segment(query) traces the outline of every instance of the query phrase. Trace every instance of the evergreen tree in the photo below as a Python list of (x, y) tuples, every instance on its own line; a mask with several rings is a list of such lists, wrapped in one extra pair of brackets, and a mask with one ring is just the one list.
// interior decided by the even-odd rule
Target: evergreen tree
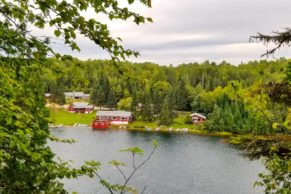
[(190, 104), (189, 106), (188, 99), (188, 95), (185, 85), (185, 83), (181, 77), (178, 81), (178, 83), (175, 89), (176, 106), (177, 110), (189, 110)]
[(140, 113), (140, 114), (142, 118), (142, 120), (150, 122), (154, 120), (154, 109), (153, 105), (150, 91), (147, 89), (144, 94), (143, 97)]
[(95, 82), (90, 94), (90, 99), (93, 104), (101, 107), (104, 103), (105, 99), (105, 95), (104, 94), (103, 89), (99, 83)]
[(103, 90), (103, 91), (105, 98), (103, 102), (103, 104), (106, 104), (108, 100), (111, 89), (108, 77), (105, 77), (103, 73), (102, 73), (100, 78), (100, 82), (99, 82)]
[(174, 116), (174, 114), (172, 108), (172, 104), (170, 103), (171, 101), (171, 96), (169, 95), (167, 95), (164, 100), (163, 102), (161, 111), (159, 117), (159, 125), (169, 125), (173, 122)]
[[(105, 77), (103, 73), (100, 73), (97, 80), (94, 84), (90, 94), (90, 98), (92, 103), (96, 105), (101, 107), (102, 106), (108, 106), (108, 98), (110, 102), (110, 104), (111, 106), (113, 102), (112, 95), (110, 98), (112, 99), (109, 99), (110, 87), (109, 81), (107, 77)], [(114, 93), (114, 99), (116, 97)], [(115, 100), (116, 103), (116, 99)]]
[(138, 104), (140, 104), (138, 102), (137, 91), (133, 91), (132, 96), (132, 100), (131, 104), (130, 109), (133, 113), (134, 114), (135, 114), (138, 108)]
[(65, 94), (64, 96), (65, 88), (65, 87), (63, 83), (62, 79), (58, 79), (53, 85), (51, 88), (51, 98), (52, 102), (54, 102), (60, 105), (64, 105), (66, 103)]
[(107, 100), (106, 104), (108, 105), (106, 106), (112, 110), (114, 108), (116, 108), (117, 103), (116, 94), (114, 90), (110, 90)]

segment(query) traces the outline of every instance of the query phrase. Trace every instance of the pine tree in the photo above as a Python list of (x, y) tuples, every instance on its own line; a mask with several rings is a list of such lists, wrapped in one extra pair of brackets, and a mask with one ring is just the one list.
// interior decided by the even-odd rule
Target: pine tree
[(104, 103), (105, 99), (105, 95), (104, 94), (103, 89), (99, 83), (95, 82), (91, 92), (90, 95), (90, 99), (93, 104), (101, 107)]
[(65, 88), (65, 87), (62, 81), (62, 79), (57, 79), (55, 83), (53, 85), (51, 89), (51, 98), (52, 102), (54, 102), (60, 105), (64, 105), (66, 103), (65, 94), (64, 96)]
[(100, 81), (101, 87), (102, 87), (105, 98), (103, 104), (106, 104), (108, 100), (111, 89), (109, 81), (109, 79), (102, 74), (101, 80)]
[(164, 100), (162, 106), (161, 111), (159, 117), (159, 124), (162, 125), (169, 125), (173, 122), (174, 116), (174, 114), (172, 108), (172, 104), (170, 103), (171, 101), (171, 96), (169, 95), (167, 95)]
[(140, 113), (143, 120), (145, 121), (152, 122), (154, 119), (154, 108), (153, 106), (151, 94), (149, 90), (146, 90), (143, 96), (142, 104)]
[[(107, 107), (108, 103), (108, 100), (110, 91), (110, 85), (109, 81), (107, 77), (105, 77), (103, 73), (100, 73), (97, 80), (94, 84), (92, 90), (91, 89), (90, 99), (92, 103), (101, 107), (101, 106), (106, 105)], [(109, 101), (113, 102), (112, 101), (112, 100), (111, 98)]]
[(180, 78), (177, 85), (175, 89), (176, 105), (177, 110), (188, 110), (186, 109), (190, 107), (190, 106), (188, 102), (188, 95), (187, 91), (185, 87), (185, 83), (182, 78)]
[(108, 105), (106, 106), (112, 110), (114, 108), (116, 108), (117, 102), (116, 95), (115, 91), (111, 89), (108, 96), (106, 104)]

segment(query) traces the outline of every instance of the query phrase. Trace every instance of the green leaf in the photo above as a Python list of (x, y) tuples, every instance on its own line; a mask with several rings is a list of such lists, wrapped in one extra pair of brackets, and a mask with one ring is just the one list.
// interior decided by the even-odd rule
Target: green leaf
[(115, 166), (124, 166), (126, 165), (122, 162), (115, 160), (113, 160), (108, 163)]
[(147, 21), (153, 23), (153, 19), (151, 18), (147, 18)]
[(152, 140), (152, 143), (154, 147), (158, 147), (158, 142), (156, 140)]
[(279, 123), (274, 122), (273, 124), (272, 122), (272, 127), (273, 129), (277, 129), (279, 124)]
[(136, 154), (143, 155), (144, 153), (144, 151), (138, 147), (133, 147), (129, 148), (120, 150), (120, 152), (130, 152), (134, 154)]
[(130, 4), (134, 3), (134, 0), (128, 0), (129, 5)]
[(55, 30), (54, 33), (56, 37), (59, 37), (61, 35), (61, 31), (59, 30)]

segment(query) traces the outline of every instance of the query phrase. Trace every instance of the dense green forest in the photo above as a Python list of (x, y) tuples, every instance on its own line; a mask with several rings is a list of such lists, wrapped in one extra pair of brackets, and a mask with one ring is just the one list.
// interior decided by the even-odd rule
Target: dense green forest
[(52, 100), (61, 104), (65, 103), (63, 95), (64, 91), (82, 91), (91, 94), (90, 100), (94, 105), (132, 111), (137, 119), (150, 122), (157, 120), (163, 125), (170, 124), (178, 111), (190, 111), (205, 114), (208, 118), (204, 128), (210, 131), (225, 131), (239, 133), (249, 133), (264, 134), (274, 132), (286, 132), (290, 130), (290, 84), (288, 84), (288, 66), (289, 60), (284, 58), (273, 61), (253, 61), (235, 66), (225, 62), (220, 63), (210, 62), (183, 64), (176, 66), (161, 66), (151, 63), (139, 63), (123, 62), (118, 64), (108, 60), (92, 60), (82, 61), (68, 56), (64, 63), (59, 63), (53, 59), (49, 60), (55, 70), (47, 70), (44, 77), (45, 91), (52, 94)]
[[(98, 106), (131, 110), (135, 115), (136, 119), (146, 121), (157, 121), (164, 126), (170, 124), (178, 111), (195, 111), (205, 114), (208, 119), (204, 126), (208, 131), (229, 131), (235, 133), (254, 133), (263, 134), (275, 132), (290, 133), (290, 91), (291, 67), (286, 58), (275, 61), (257, 61), (235, 67), (225, 62), (218, 64), (209, 62), (188, 64), (183, 64), (176, 67), (165, 67), (149, 63), (137, 64), (128, 62), (116, 63), (130, 56), (138, 56), (139, 52), (122, 47), (120, 38), (112, 36), (106, 22), (99, 17), (101, 14), (103, 19), (129, 21), (137, 25), (154, 21), (149, 17), (143, 16), (123, 6), (116, 0), (90, 1), (85, 0), (67, 1), (56, 1), (52, 0), (34, 1), (15, 0), (11, 1), (2, 0), (0, 4), (0, 166), (0, 193), (68, 193), (61, 179), (65, 178), (72, 179), (84, 175), (91, 177), (96, 176), (100, 179), (100, 183), (111, 191), (132, 191), (126, 184), (112, 185), (98, 175), (101, 163), (96, 161), (87, 161), (77, 168), (70, 167), (70, 163), (57, 159), (47, 143), (48, 141), (67, 142), (73, 141), (59, 139), (51, 134), (48, 124), (49, 112), (45, 106), (44, 92), (52, 92), (52, 100), (60, 104), (65, 104), (64, 91), (83, 91), (91, 94), (91, 102)], [(281, 153), (277, 142), (268, 142), (264, 143), (260, 142), (247, 147), (266, 151), (271, 159), (266, 162), (268, 172), (260, 176), (263, 182), (258, 183), (266, 187), (266, 192), (290, 193), (290, 148), (286, 156), (273, 157), (273, 151)], [(73, 50), (81, 51), (77, 43), (80, 37), (88, 39), (108, 53), (112, 61), (91, 60), (83, 61), (57, 53), (52, 46), (56, 39)], [(273, 53), (283, 45), (290, 45), (290, 29), (283, 33), (275, 33), (275, 36), (260, 35), (253, 38), (266, 43), (275, 43), (276, 47), (267, 53)], [(147, 8), (152, 6), (151, 0), (128, 0), (128, 5), (140, 3)], [(90, 17), (83, 17), (86, 12), (90, 13)], [(265, 150), (266, 143), (272, 145)], [(255, 155), (261, 155), (255, 150)]]

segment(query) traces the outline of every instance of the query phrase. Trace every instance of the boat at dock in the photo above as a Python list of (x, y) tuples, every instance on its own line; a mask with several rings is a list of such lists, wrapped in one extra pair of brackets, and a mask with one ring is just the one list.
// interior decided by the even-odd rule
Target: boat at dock
[(110, 121), (106, 120), (101, 120), (95, 119), (92, 123), (91, 125), (92, 129), (108, 129), (110, 127), (111, 123)]
[(123, 111), (104, 111), (98, 110), (100, 111), (97, 111), (95, 120), (92, 123), (92, 129), (107, 129), (109, 128), (111, 124), (120, 126), (121, 125), (127, 125), (131, 120), (132, 122), (132, 116), (131, 112)]

